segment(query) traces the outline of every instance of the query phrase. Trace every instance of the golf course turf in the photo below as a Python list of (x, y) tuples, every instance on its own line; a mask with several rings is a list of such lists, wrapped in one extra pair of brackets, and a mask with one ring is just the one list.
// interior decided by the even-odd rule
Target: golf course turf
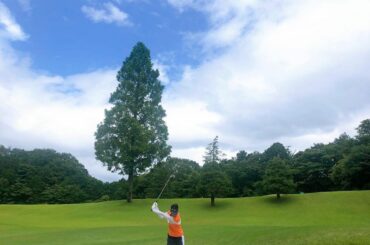
[[(159, 208), (164, 212), (174, 201), (179, 204), (185, 236), (186, 244), (295, 244), (370, 244), (370, 191), (351, 191), (349, 192), (334, 192), (290, 195), (283, 195), (279, 201), (274, 195), (269, 196), (226, 199), (216, 198), (216, 207), (210, 207), (210, 199), (165, 199), (159, 201)], [(135, 200), (130, 205), (124, 201), (115, 201), (96, 203), (61, 205), (0, 205), (0, 244), (8, 245), (19, 244), (36, 245), (65, 244), (71, 245), (83, 244), (165, 244), (167, 226), (166, 221), (160, 219), (150, 211), (152, 199)]]

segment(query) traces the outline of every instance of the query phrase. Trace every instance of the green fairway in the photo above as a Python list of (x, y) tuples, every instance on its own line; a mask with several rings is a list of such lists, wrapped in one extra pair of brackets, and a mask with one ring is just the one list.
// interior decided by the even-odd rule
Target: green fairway
[[(284, 196), (280, 201), (276, 201), (275, 196), (228, 199), (216, 199), (216, 208), (209, 207), (209, 199), (190, 199), (160, 200), (159, 204), (160, 210), (165, 210), (173, 202), (179, 203), (186, 240), (186, 244), (340, 244), (370, 244), (370, 191), (354, 191), (352, 192), (341, 192), (306, 194)], [(165, 221), (160, 219), (150, 211), (152, 200), (136, 200), (131, 204), (121, 201), (68, 205), (0, 205), (0, 244), (49, 244), (165, 244), (167, 226)]]

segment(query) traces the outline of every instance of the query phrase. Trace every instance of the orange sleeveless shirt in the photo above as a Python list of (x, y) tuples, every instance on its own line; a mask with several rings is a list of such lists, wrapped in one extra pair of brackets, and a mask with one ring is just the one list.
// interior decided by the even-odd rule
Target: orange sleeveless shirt
[[(168, 223), (168, 234), (173, 237), (182, 237), (183, 235), (183, 230), (181, 224), (174, 224)], [(177, 223), (181, 221), (181, 218), (179, 212), (177, 215), (173, 217), (174, 221)], [(170, 211), (166, 212), (170, 215)]]

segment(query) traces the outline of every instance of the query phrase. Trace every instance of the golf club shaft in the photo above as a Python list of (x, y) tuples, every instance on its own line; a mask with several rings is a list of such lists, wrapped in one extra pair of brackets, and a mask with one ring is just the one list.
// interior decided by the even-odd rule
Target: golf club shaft
[(162, 189), (156, 200), (156, 203), (158, 201), (161, 195), (169, 182), (172, 176), (171, 174), (170, 176)]

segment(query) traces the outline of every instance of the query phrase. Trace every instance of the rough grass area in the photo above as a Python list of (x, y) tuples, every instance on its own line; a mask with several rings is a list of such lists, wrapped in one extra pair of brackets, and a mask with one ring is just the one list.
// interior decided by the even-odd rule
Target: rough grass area
[[(274, 196), (230, 199), (216, 199), (216, 208), (209, 207), (209, 199), (190, 199), (160, 200), (159, 205), (160, 209), (165, 210), (173, 202), (179, 203), (187, 245), (214, 244), (324, 244), (370, 244), (370, 191), (355, 191), (351, 192), (339, 192), (307, 194), (283, 196), (281, 200), (277, 201)], [(0, 244), (26, 244), (31, 245), (70, 244), (165, 244), (167, 226), (164, 220), (160, 219), (150, 211), (152, 200), (135, 200), (131, 205), (123, 201), (69, 205), (0, 205)]]

